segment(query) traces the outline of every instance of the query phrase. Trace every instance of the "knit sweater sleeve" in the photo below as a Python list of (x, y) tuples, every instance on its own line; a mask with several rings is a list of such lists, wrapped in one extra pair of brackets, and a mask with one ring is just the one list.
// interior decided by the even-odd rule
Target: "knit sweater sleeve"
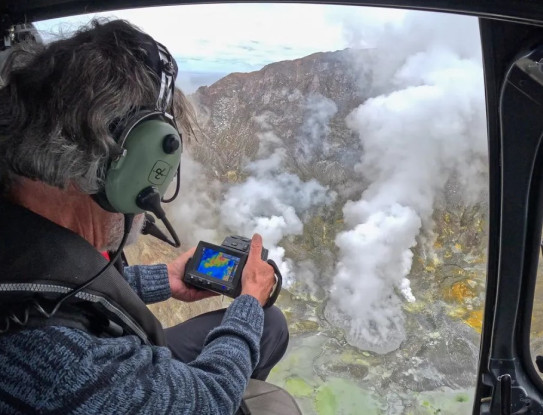
[(149, 304), (163, 301), (171, 297), (171, 291), (168, 276), (167, 266), (164, 264), (158, 264), (156, 265), (143, 265), (129, 266), (124, 268), (124, 277), (144, 303)]
[[(264, 313), (257, 300), (250, 296), (245, 295), (237, 298), (227, 310), (221, 324), (208, 335), (202, 352), (196, 360), (187, 364), (174, 360), (166, 347), (143, 346), (135, 336), (117, 338), (97, 338), (78, 330), (61, 327), (51, 327), (23, 331), (12, 336), (0, 337), (0, 349), (10, 351), (5, 356), (0, 355), (0, 369), (5, 375), (0, 380), (0, 413), (120, 414), (135, 413), (143, 415), (167, 414), (232, 415), (238, 407), (249, 377), (259, 360), (259, 344), (263, 326)], [(12, 383), (12, 374), (21, 382)]]

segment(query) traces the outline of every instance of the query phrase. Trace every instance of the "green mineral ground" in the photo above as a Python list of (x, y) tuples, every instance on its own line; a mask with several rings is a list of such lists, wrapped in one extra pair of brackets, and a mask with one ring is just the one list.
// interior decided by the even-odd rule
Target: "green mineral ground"
[[(293, 336), (287, 356), (273, 369), (268, 381), (282, 387), (294, 396), (304, 415), (353, 415), (357, 414), (374, 415), (404, 414), (409, 415), (458, 415), (471, 414), (473, 389), (455, 390), (445, 388), (441, 390), (415, 392), (407, 391), (395, 393), (385, 390), (380, 390), (362, 377), (364, 373), (368, 374), (371, 370), (369, 365), (374, 364), (375, 357), (356, 352), (344, 353), (333, 357), (334, 348), (329, 346), (329, 339), (316, 334), (312, 336)], [(335, 372), (333, 376), (326, 376), (325, 372)], [(330, 359), (333, 363), (325, 362)]]

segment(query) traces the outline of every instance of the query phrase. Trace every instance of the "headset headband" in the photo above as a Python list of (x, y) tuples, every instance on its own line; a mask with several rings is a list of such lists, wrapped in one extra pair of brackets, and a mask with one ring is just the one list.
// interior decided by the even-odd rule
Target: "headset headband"
[(158, 54), (160, 62), (160, 84), (159, 95), (156, 104), (156, 110), (166, 114), (168, 108), (168, 104), (172, 102), (173, 94), (175, 86), (175, 81), (177, 74), (177, 64), (165, 46), (158, 42), (155, 42), (158, 50)]
[(166, 47), (149, 36), (142, 33), (141, 45), (146, 52), (144, 60), (148, 68), (155, 72), (158, 77), (160, 82), (158, 96), (154, 108), (145, 108), (138, 111), (134, 114), (126, 121), (116, 127), (113, 134), (116, 138), (118, 144), (123, 148), (126, 139), (135, 126), (142, 121), (157, 116), (163, 116), (178, 130), (173, 114), (173, 97), (178, 66)]

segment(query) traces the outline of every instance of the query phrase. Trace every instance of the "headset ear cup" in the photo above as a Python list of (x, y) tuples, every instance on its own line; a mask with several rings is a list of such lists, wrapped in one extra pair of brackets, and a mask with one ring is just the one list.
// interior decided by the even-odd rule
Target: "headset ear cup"
[(136, 205), (136, 200), (141, 191), (150, 186), (155, 186), (162, 197), (175, 175), (179, 166), (182, 149), (182, 143), (180, 135), (175, 127), (160, 116), (151, 116), (147, 114), (132, 126), (124, 130), (129, 132), (121, 137), (122, 145), (125, 151), (118, 159), (112, 162), (106, 173), (104, 191), (108, 204), (117, 212), (128, 214), (140, 213), (144, 211)]

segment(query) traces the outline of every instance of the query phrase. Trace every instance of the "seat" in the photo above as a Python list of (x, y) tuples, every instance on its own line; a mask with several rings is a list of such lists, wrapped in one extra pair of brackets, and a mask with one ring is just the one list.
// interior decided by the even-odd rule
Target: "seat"
[(303, 415), (293, 397), (283, 389), (279, 387), (263, 381), (251, 379), (250, 380), (243, 397), (246, 407), (251, 415)]

